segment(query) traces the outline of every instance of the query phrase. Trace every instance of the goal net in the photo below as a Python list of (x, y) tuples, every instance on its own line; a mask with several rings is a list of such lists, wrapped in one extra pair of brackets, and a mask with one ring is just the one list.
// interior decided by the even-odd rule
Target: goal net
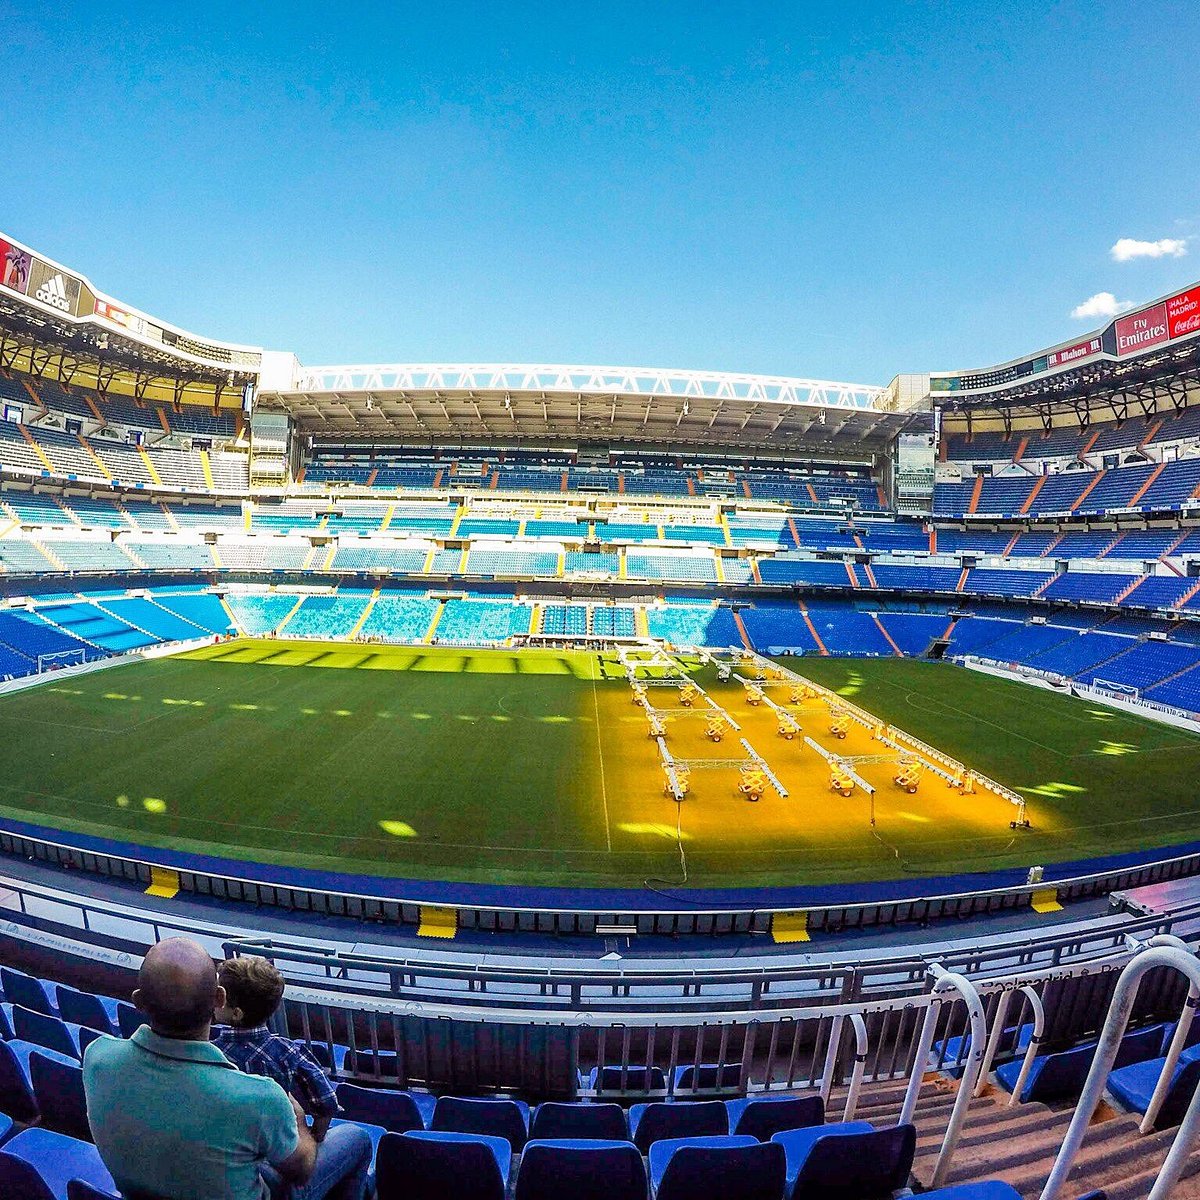
[(1136, 700), (1140, 699), (1140, 689), (1136, 686), (1095, 678), (1092, 685), (1096, 691), (1126, 699)]
[(37, 668), (38, 674), (70, 666), (79, 665), (87, 661), (86, 650), (81, 648), (49, 653), (39, 654), (37, 658)]

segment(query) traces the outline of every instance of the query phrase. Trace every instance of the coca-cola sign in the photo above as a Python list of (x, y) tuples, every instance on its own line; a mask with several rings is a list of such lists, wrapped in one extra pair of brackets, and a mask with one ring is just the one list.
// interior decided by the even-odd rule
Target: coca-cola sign
[(1200, 287), (1196, 287), (1171, 297), (1165, 302), (1169, 335), (1172, 339), (1200, 332)]

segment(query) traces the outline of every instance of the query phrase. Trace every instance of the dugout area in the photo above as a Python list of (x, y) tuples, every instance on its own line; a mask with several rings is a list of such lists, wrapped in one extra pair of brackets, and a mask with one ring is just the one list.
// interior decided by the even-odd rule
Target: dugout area
[[(698, 687), (741, 728), (714, 744), (702, 712), (675, 703), (676, 686), (664, 690), (664, 743), (677, 760), (730, 760), (692, 773), (683, 802), (668, 794), (660, 748), (617, 655), (555, 650), (459, 650), (240, 639), (191, 653), (57, 679), (0, 699), (0, 735), (6, 748), (0, 815), (83, 833), (235, 859), (402, 878), (595, 887), (726, 887), (849, 883), (1028, 866), (1166, 845), (1194, 838), (1200, 738), (1111, 710), (954, 667), (903, 660), (803, 659), (786, 664), (1026, 798), (1031, 829), (1013, 829), (1014, 804), (982, 786), (967, 794), (927, 770), (913, 793), (895, 783), (897, 767), (868, 726), (851, 721), (842, 740), (831, 735), (829, 705), (811, 700), (794, 705), (768, 688), (795, 716), (804, 736), (783, 738), (776, 709), (748, 702), (747, 686), (697, 658), (684, 660)], [(874, 809), (860, 788), (847, 797), (830, 788), (830, 765), (803, 737), (840, 756), (863, 760), (854, 768), (875, 788)], [(744, 737), (788, 795), (768, 786), (756, 802), (739, 789)]]

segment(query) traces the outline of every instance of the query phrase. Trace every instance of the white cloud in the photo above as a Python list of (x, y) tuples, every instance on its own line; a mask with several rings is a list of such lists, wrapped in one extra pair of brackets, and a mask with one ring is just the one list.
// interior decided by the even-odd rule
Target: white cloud
[(1126, 262), (1144, 258), (1155, 259), (1169, 257), (1183, 257), (1187, 252), (1187, 239), (1164, 238), (1157, 241), (1148, 241), (1129, 238), (1121, 238), (1110, 249), (1111, 258), (1117, 262)]
[(1101, 292), (1093, 295), (1072, 310), (1071, 317), (1077, 319), (1108, 319), (1125, 312), (1135, 307), (1134, 301), (1119, 301), (1111, 292)]

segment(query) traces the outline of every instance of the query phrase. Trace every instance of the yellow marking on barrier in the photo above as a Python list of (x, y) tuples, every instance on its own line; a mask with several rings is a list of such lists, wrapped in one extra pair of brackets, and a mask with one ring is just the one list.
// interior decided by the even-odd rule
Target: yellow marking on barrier
[(103, 478), (111, 482), (113, 478), (106, 465), (90, 444), (81, 434), (76, 434), (77, 438), (81, 446), (88, 454), (102, 474)]
[(177, 871), (167, 868), (152, 865), (151, 872), (151, 885), (144, 890), (146, 895), (164, 898), (174, 898), (180, 890), (180, 878)]
[(296, 614), (306, 599), (306, 595), (301, 595), (296, 601), (283, 620), (278, 626), (275, 631), (277, 634), (282, 632), (288, 623)]
[(243, 501), (243, 527), (245, 531), (251, 531), (252, 519), (253, 510), (251, 501)]
[(158, 472), (145, 447), (139, 444), (137, 448), (143, 461), (146, 470), (154, 484), (161, 487), (163, 483), (162, 479)]
[(423, 905), (420, 909), (420, 921), (417, 932), (418, 936), (432, 938), (453, 939), (457, 931), (457, 912), (456, 908)]
[(1058, 901), (1057, 888), (1051, 887), (1034, 892), (1031, 897), (1031, 908), (1040, 914), (1061, 911), (1062, 906)]
[(349, 640), (353, 640), (359, 635), (380, 595), (380, 589), (376, 588), (369, 599), (361, 615), (347, 636)]
[(793, 911), (791, 912), (777, 912), (772, 915), (771, 931), (774, 942), (779, 944), (811, 941), (808, 929), (808, 913), (804, 911)]
[(433, 615), (429, 625), (422, 640), (426, 644), (432, 644), (438, 624), (445, 607), (445, 601), (439, 601)]

